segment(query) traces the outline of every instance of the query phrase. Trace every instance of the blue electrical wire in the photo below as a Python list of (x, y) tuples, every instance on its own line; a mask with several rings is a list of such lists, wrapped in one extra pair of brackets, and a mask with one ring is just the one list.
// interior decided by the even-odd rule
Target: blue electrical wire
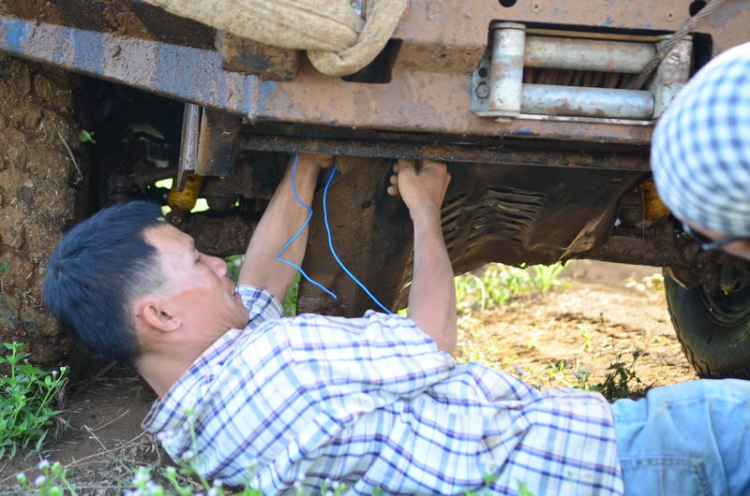
[[(294, 198), (301, 205), (309, 212), (308, 217), (298, 232), (286, 243), (277, 256), (277, 260), (296, 268), (307, 281), (319, 288), (335, 299), (338, 299), (336, 295), (321, 284), (309, 277), (301, 267), (285, 259), (281, 258), (287, 247), (297, 239), (308, 226), (313, 215), (313, 209), (309, 206), (302, 202), (298, 195), (296, 187), (296, 172), (298, 164), (299, 155), (295, 153), (295, 156), (291, 179)], [(383, 310), (389, 314), (393, 313), (379, 301), (351, 272), (343, 263), (338, 256), (333, 246), (332, 237), (328, 218), (327, 207), (327, 198), (328, 190), (337, 171), (334, 167), (325, 185), (323, 198), (324, 224), (326, 229), (329, 247), (334, 258), (339, 265), (352, 280)]]
[(383, 310), (388, 314), (392, 314), (392, 312), (379, 301), (349, 270), (343, 263), (338, 256), (333, 246), (332, 237), (328, 218), (327, 207), (327, 196), (329, 188), (333, 178), (336, 174), (337, 170), (334, 168), (328, 179), (324, 189), (323, 200), (324, 222), (328, 239), (329, 247), (333, 256), (339, 265), (354, 282)]
[(283, 247), (277, 256), (277, 260), (293, 267), (298, 270), (303, 277), (309, 282), (322, 290), (335, 299), (337, 299), (336, 295), (321, 284), (309, 277), (301, 267), (288, 260), (282, 258), (282, 256), (290, 244), (291, 244), (302, 234), (309, 224), (313, 215), (313, 209), (309, 206), (302, 202), (298, 195), (296, 187), (296, 172), (298, 163), (299, 155), (295, 153), (295, 158), (291, 178), (294, 197), (298, 203), (308, 210), (309, 213), (306, 220), (300, 229)]

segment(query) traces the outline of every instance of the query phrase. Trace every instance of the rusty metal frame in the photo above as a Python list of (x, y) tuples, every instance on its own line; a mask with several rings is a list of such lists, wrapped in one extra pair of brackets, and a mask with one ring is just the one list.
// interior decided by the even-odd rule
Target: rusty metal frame
[(499, 146), (450, 144), (433, 144), (378, 141), (355, 139), (335, 139), (292, 137), (247, 133), (240, 138), (240, 149), (247, 150), (292, 153), (329, 153), (339, 155), (364, 157), (400, 159), (426, 159), (449, 162), (479, 163), (505, 165), (519, 165), (535, 167), (558, 167), (576, 169), (598, 169), (632, 171), (650, 171), (647, 153), (588, 153), (554, 150), (533, 150), (516, 145)]
[[(34, 18), (34, 7), (23, 10), (26, 17), (0, 17), (0, 51), (136, 87), (177, 99), (240, 114), (250, 123), (268, 121), (413, 132), (425, 132), (475, 136), (506, 136), (614, 143), (649, 144), (652, 127), (607, 121), (593, 122), (575, 119), (549, 120), (522, 117), (502, 124), (471, 114), (469, 73), (476, 69), (486, 49), (489, 21), (504, 20), (546, 27), (593, 27), (627, 34), (627, 30), (660, 34), (677, 30), (689, 16), (690, 0), (653, 3), (628, 3), (616, 7), (606, 0), (575, 1), (562, 0), (549, 7), (541, 2), (518, 2), (508, 9), (495, 2), (467, 2), (456, 0), (412, 3), (394, 36), (401, 42), (392, 67), (392, 78), (387, 85), (347, 82), (320, 74), (303, 60), (293, 81), (276, 82), (223, 70), (224, 58), (213, 49), (165, 43), (156, 36), (130, 36), (127, 31), (82, 29), (71, 14), (61, 21), (49, 22), (52, 16)], [(714, 55), (747, 39), (750, 13), (742, 0), (727, 0), (712, 16), (702, 21), (695, 30), (712, 35)], [(110, 0), (109, 4), (134, 11), (144, 6), (136, 0)], [(32, 2), (39, 13), (44, 13), (44, 2)]]
[[(447, 249), (455, 272), (462, 273), (489, 262), (546, 264), (594, 252), (607, 236), (616, 219), (618, 199), (642, 180), (644, 171), (548, 167), (536, 168), (532, 175), (524, 164), (456, 163), (447, 165), (452, 177), (442, 210), (442, 228)], [(394, 309), (404, 302), (404, 289), (411, 277), (412, 227), (406, 206), (386, 193), (392, 162), (383, 158), (340, 156), (335, 163), (342, 173), (340, 179), (332, 184), (328, 196), (329, 224), (336, 247), (347, 247), (340, 253), (346, 266), (370, 289), (377, 288), (376, 296), (384, 304)], [(338, 266), (331, 256), (321, 215), (312, 219), (307, 255), (303, 267), (310, 276), (340, 296), (336, 301), (313, 286), (300, 283), (299, 310), (355, 316), (374, 305)], [(322, 192), (318, 192), (312, 206), (317, 213), (322, 210)]]

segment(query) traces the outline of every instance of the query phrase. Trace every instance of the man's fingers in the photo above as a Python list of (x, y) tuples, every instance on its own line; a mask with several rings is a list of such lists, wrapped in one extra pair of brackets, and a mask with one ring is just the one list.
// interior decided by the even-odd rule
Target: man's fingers
[(389, 194), (393, 196), (399, 196), (400, 193), (397, 185), (392, 185), (387, 188), (388, 195)]
[(396, 175), (391, 175), (390, 178), (390, 183), (394, 185), (396, 185), (398, 182), (398, 176)]
[(327, 168), (333, 166), (334, 160), (334, 156), (330, 154), (320, 154), (308, 153), (307, 156), (311, 163), (322, 169)]
[(415, 161), (407, 159), (399, 159), (397, 163), (398, 172), (402, 173), (408, 171), (416, 173)]
[(431, 160), (422, 160), (422, 170), (431, 169), (438, 171), (447, 171), (447, 166), (445, 163)]

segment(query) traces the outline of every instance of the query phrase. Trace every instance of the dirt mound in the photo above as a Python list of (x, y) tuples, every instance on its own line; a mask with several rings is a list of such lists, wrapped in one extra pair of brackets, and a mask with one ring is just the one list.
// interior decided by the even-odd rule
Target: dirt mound
[(75, 76), (7, 57), (0, 57), (0, 174), (0, 339), (4, 342), (14, 340), (29, 343), (33, 361), (43, 363), (57, 360), (65, 348), (59, 337), (58, 326), (44, 308), (41, 289), (49, 253), (73, 218), (74, 190), (71, 185), (78, 176), (69, 148), (78, 147), (77, 130), (73, 113), (73, 93), (77, 80)]

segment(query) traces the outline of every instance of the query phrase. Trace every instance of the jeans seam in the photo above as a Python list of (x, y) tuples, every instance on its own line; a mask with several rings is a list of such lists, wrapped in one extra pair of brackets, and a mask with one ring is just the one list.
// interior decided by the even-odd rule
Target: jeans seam
[(704, 463), (701, 459), (695, 458), (674, 456), (654, 455), (652, 456), (647, 455), (620, 457), (620, 464), (623, 469), (632, 467), (647, 466), (655, 467), (659, 466), (670, 467), (685, 467), (695, 474), (697, 480), (701, 490), (701, 494), (705, 496), (712, 496), (713, 492), (706, 471)]

